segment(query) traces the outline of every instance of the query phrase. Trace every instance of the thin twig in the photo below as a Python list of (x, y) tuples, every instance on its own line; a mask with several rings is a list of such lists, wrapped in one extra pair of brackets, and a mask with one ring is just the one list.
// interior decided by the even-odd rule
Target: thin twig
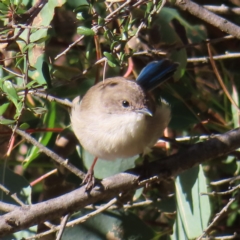
[(218, 195), (227, 195), (232, 194), (232, 193), (240, 188), (240, 184), (236, 186), (227, 191), (221, 192), (216, 192), (214, 191), (210, 193), (201, 193), (201, 195), (215, 196)]
[(223, 82), (223, 81), (220, 75), (214, 60), (213, 59), (212, 53), (211, 52), (210, 43), (207, 43), (207, 47), (210, 61), (211, 64), (214, 72), (216, 76), (218, 81), (224, 92), (229, 100), (233, 105), (233, 107), (234, 105), (237, 109), (239, 113), (239, 108), (237, 104), (231, 96), (228, 90)]
[(70, 214), (66, 214), (68, 215), (65, 215), (61, 222), (60, 227), (59, 225), (60, 228), (58, 234), (56, 238), (56, 240), (60, 240), (62, 236), (64, 230), (68, 220), (70, 216)]
[(44, 153), (52, 159), (70, 171), (80, 178), (83, 179), (84, 179), (85, 175), (86, 174), (67, 161), (59, 156), (55, 153), (49, 149), (47, 148), (36, 140), (30, 135), (23, 131), (19, 129), (16, 129), (15, 132), (23, 137), (29, 142), (33, 144), (34, 146), (38, 147), (40, 151)]
[(201, 240), (204, 236), (205, 235), (208, 233), (211, 228), (220, 218), (226, 211), (227, 213), (227, 211), (229, 207), (235, 200), (235, 198), (231, 198), (224, 208), (217, 214), (216, 215), (214, 219), (213, 220), (203, 232), (197, 239), (197, 240)]
[(24, 78), (24, 75), (21, 75), (15, 72), (14, 72), (11, 70), (5, 67), (2, 67), (4, 70), (20, 78)]
[(204, 5), (202, 6), (212, 12), (219, 14), (231, 14), (233, 13), (239, 15), (240, 13), (240, 8), (238, 7), (229, 7), (223, 4), (219, 6), (209, 5)]
[(61, 104), (62, 105), (64, 105), (68, 107), (72, 108), (72, 103), (70, 101), (66, 99), (67, 100), (62, 100), (62, 99), (49, 95), (46, 93), (39, 92), (34, 90), (30, 90), (29, 92), (28, 90), (28, 93), (39, 97), (44, 98), (47, 100), (52, 101), (54, 101)]
[[(114, 198), (102, 207), (84, 216), (77, 219), (71, 221), (66, 224), (66, 227), (72, 227), (76, 225), (84, 222), (88, 219), (108, 209), (109, 207), (117, 202), (117, 198)], [(56, 227), (55, 228), (44, 232), (27, 238), (24, 239), (26, 240), (37, 239), (55, 232), (61, 229), (61, 225)]]
[[(213, 60), (221, 60), (235, 58), (240, 58), (240, 53), (228, 53), (220, 55), (212, 56)], [(208, 57), (197, 57), (195, 58), (189, 58), (188, 57), (187, 62), (209, 62), (210, 58)]]
[(211, 182), (210, 185), (215, 186), (216, 186), (228, 183), (234, 183), (232, 182), (240, 180), (240, 176), (236, 176), (231, 178), (230, 178), (217, 181)]
[(49, 29), (53, 27), (49, 26), (33, 26), (19, 25), (14, 25), (14, 24), (10, 27), (14, 28), (18, 28), (29, 29)]
[(80, 37), (71, 44), (62, 52), (55, 57), (55, 61), (56, 60), (67, 53), (71, 48), (81, 41), (84, 37), (84, 35)]
[(0, 183), (0, 188), (4, 193), (5, 191), (5, 194), (10, 196), (13, 200), (21, 206), (24, 206), (25, 205), (23, 201), (22, 203), (22, 200), (17, 197), (16, 193), (10, 194), (10, 191), (5, 187), (1, 184)]
[[(128, 209), (140, 207), (153, 204), (155, 202), (151, 200), (147, 200), (145, 201), (129, 204), (125, 204), (121, 207), (124, 209)], [(101, 208), (101, 206), (89, 205), (90, 206), (86, 206), (85, 209), (97, 209)], [(112, 210), (119, 209), (119, 206), (115, 205), (114, 205), (110, 207), (109, 206), (109, 210)]]
[(204, 236), (202, 239), (203, 240), (229, 240), (236, 239), (240, 239), (240, 235), (239, 235), (236, 233), (235, 233), (232, 235), (216, 237), (218, 236), (209, 236), (205, 238)]

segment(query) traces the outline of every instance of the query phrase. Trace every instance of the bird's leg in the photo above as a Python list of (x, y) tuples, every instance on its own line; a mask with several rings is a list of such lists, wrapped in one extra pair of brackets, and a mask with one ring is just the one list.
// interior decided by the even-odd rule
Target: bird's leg
[(84, 179), (83, 180), (82, 184), (85, 184), (86, 182), (86, 186), (85, 189), (88, 190), (89, 190), (94, 187), (95, 183), (94, 171), (94, 167), (98, 159), (98, 157), (95, 157), (93, 162), (86, 175)]

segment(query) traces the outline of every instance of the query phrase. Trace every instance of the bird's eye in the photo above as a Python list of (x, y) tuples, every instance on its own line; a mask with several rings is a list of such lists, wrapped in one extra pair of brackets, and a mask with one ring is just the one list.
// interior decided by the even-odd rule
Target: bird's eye
[(122, 102), (122, 106), (125, 108), (129, 107), (130, 105), (128, 101), (124, 100)]

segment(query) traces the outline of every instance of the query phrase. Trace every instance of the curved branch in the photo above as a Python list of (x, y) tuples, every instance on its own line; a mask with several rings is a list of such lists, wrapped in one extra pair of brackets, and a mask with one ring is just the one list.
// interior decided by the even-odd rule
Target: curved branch
[[(186, 150), (180, 152), (167, 158), (144, 165), (144, 167), (138, 167), (130, 170), (124, 173), (120, 173), (102, 180), (100, 184), (91, 190), (91, 192), (85, 192), (85, 187), (82, 187), (59, 197), (33, 205), (20, 207), (0, 217), (0, 238), (14, 232), (21, 230), (53, 218), (59, 217), (78, 210), (90, 204), (92, 204), (98, 201), (106, 201), (115, 197), (120, 193), (126, 191), (136, 189), (143, 185), (142, 181), (152, 181), (152, 179), (158, 180), (165, 178), (168, 176), (175, 176), (186, 170), (206, 161), (225, 155), (240, 147), (240, 127), (224, 134), (209, 138), (209, 140), (189, 146)], [(140, 175), (142, 174), (147, 172), (147, 175)]]

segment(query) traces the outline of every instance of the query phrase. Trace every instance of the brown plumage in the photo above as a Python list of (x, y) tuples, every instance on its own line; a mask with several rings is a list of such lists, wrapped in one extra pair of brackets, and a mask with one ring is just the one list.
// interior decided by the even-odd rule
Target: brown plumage
[(77, 98), (73, 100), (74, 106), (71, 113), (71, 121), (73, 130), (78, 139), (83, 147), (93, 155), (102, 159), (109, 160), (113, 160), (117, 158), (127, 158), (145, 152), (155, 144), (158, 138), (162, 136), (163, 131), (167, 126), (170, 120), (170, 109), (168, 105), (163, 102), (159, 104), (134, 81), (127, 80), (121, 77), (116, 77), (107, 79), (103, 82), (101, 82), (90, 88), (81, 101)]

